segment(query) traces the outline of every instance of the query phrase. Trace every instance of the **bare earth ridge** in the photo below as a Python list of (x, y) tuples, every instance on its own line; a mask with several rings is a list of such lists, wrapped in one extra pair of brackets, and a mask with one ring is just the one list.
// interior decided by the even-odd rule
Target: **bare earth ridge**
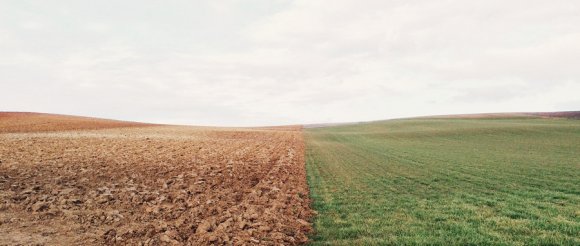
[(52, 131), (75, 130), (87, 130), (111, 128), (133, 127), (140, 126), (155, 126), (152, 124), (148, 124), (142, 123), (111, 120), (87, 117), (49, 114), (24, 112), (0, 112), (0, 133), (13, 132), (45, 132)]
[(231, 245), (260, 245), (299, 244), (307, 242), (307, 234), (312, 230), (309, 221), (312, 215), (305, 175), (303, 137), (300, 127), (268, 128), (210, 128), (175, 126), (156, 126), (134, 123), (64, 116), (11, 113), (0, 113), (0, 245), (26, 244), (69, 245), (191, 245), (208, 244)]
[(524, 112), (502, 113), (491, 113), (469, 114), (440, 115), (433, 116), (413, 117), (416, 118), (453, 118), (474, 119), (497, 118), (528, 118), (532, 117), (547, 118), (559, 118), (580, 119), (580, 111), (563, 111), (559, 112)]

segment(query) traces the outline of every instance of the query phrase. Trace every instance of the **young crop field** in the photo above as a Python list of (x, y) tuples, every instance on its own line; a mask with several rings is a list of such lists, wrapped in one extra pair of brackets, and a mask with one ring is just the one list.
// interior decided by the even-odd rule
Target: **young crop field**
[(419, 244), (442, 245), (580, 245), (580, 120), (548, 119), (515, 117), (502, 119), (406, 119), (344, 126), (308, 129), (305, 133), (307, 148), (306, 156), (308, 179), (313, 206), (318, 213), (314, 221), (315, 232), (312, 245), (372, 245), (397, 244), (410, 245)]

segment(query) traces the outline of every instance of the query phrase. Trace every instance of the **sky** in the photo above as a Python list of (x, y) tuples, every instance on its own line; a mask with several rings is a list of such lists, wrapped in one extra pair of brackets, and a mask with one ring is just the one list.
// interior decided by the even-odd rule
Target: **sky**
[(467, 113), (580, 110), (580, 1), (574, 0), (365, 0), (296, 0), (210, 0), (206, 1), (100, 0), (60, 0), (54, 1), (0, 0), (0, 111), (26, 111), (68, 114), (157, 123), (226, 126), (252, 126), (364, 121), (427, 115)]

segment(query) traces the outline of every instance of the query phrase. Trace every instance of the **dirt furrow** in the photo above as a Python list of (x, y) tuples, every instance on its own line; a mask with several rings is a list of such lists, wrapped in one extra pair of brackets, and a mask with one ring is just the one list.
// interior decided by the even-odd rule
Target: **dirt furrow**
[(304, 145), (300, 128), (268, 129), (218, 129), (162, 126), (111, 129), (40, 133), (0, 133), (0, 244), (11, 244), (156, 245), (196, 245), (205, 244), (228, 245), (261, 245), (298, 244), (305, 243), (312, 226), (308, 223), (311, 216), (304, 167)]

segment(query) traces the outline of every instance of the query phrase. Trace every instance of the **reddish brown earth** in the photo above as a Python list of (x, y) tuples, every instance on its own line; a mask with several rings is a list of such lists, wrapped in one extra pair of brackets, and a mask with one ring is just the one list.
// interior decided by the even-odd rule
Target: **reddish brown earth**
[(13, 115), (3, 113), (0, 118), (0, 245), (104, 245), (289, 245), (305, 243), (311, 228), (309, 221), (312, 214), (304, 169), (304, 143), (300, 127), (292, 127), (261, 129), (203, 128), (176, 126), (146, 126), (134, 123), (55, 116), (59, 120), (54, 121), (45, 115)]
[(474, 119), (497, 118), (527, 118), (531, 117), (554, 118), (561, 118), (580, 119), (580, 111), (564, 111), (560, 112), (525, 112), (503, 113), (491, 113), (469, 114), (442, 115), (432, 116), (416, 117), (418, 118), (457, 118)]
[(563, 118), (576, 119), (580, 119), (580, 111), (564, 111), (562, 112), (547, 112), (533, 113), (529, 113), (532, 115), (541, 117), (556, 118)]
[(121, 121), (84, 117), (38, 113), (22, 112), (0, 112), (0, 133), (13, 132), (43, 132), (52, 131), (75, 130), (85, 130), (111, 128), (131, 127), (152, 125), (150, 124)]

